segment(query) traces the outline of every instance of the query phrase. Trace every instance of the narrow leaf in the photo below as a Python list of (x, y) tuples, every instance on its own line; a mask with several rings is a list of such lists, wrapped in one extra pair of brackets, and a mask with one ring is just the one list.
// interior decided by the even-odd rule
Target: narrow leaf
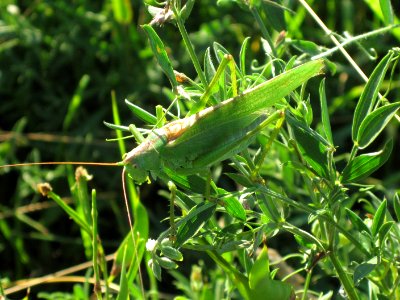
[(374, 270), (377, 264), (377, 258), (375, 257), (365, 263), (363, 263), (357, 266), (355, 269), (353, 277), (353, 280), (356, 285), (358, 285), (361, 281), (363, 279)]
[(176, 269), (178, 266), (175, 262), (170, 259), (166, 257), (157, 257), (157, 263), (163, 268), (168, 270), (172, 269)]
[(131, 5), (131, 1), (127, 0), (112, 0), (112, 7), (114, 15), (115, 20), (119, 23), (125, 25), (131, 23), (133, 15), (133, 13)]
[(378, 208), (373, 219), (371, 230), (373, 236), (376, 237), (376, 235), (380, 229), (383, 224), (385, 217), (387, 209), (387, 201), (386, 199), (382, 201), (382, 202)]
[(188, 18), (193, 8), (195, 1), (196, 0), (188, 0), (183, 7), (180, 12), (180, 17), (183, 22)]
[(239, 68), (243, 77), (244, 76), (246, 75), (246, 57), (247, 49), (250, 38), (251, 37), (246, 37), (242, 44), (239, 56), (240, 59), (239, 64)]
[(131, 110), (134, 115), (148, 124), (155, 125), (157, 122), (157, 117), (143, 109), (129, 101), (130, 100), (125, 99), (125, 102), (129, 109)]
[(213, 64), (210, 52), (210, 48), (208, 47), (205, 52), (204, 59), (204, 65), (205, 75), (208, 82), (209, 83), (215, 75), (216, 71), (214, 64)]
[(331, 145), (334, 145), (333, 141), (331, 128), (330, 123), (329, 114), (326, 97), (325, 88), (325, 79), (323, 79), (320, 84), (319, 91), (320, 100), (321, 108), (321, 113), (322, 123), (324, 131), (325, 136)]
[(178, 248), (183, 245), (186, 241), (196, 234), (204, 224), (213, 214), (215, 210), (216, 204), (209, 202), (202, 202), (193, 208), (182, 220), (182, 224), (179, 228), (177, 233), (177, 237), (174, 247)]
[(158, 260), (152, 259), (151, 258), (148, 262), (148, 264), (157, 280), (161, 281), (161, 268), (157, 261)]
[(347, 214), (352, 223), (357, 229), (357, 231), (361, 233), (363, 231), (368, 232), (366, 233), (371, 234), (371, 231), (358, 215), (351, 210), (347, 208), (345, 208)]
[(249, 276), (249, 280), (250, 292), (249, 299), (265, 299), (284, 300), (295, 299), (293, 288), (290, 284), (276, 280), (270, 279), (269, 261), (267, 248), (264, 246), (260, 254), (254, 264), (250, 272)]
[(383, 149), (377, 152), (365, 154), (356, 157), (351, 161), (349, 161), (347, 165), (343, 171), (341, 175), (341, 183), (347, 183), (356, 182), (361, 180), (365, 178), (374, 172), (382, 166), (389, 158), (393, 148), (393, 140), (389, 140), (385, 145)]
[(379, 0), (380, 4), (381, 11), (384, 18), (384, 22), (386, 25), (393, 24), (394, 20), (394, 15), (392, 6), (390, 0)]
[(352, 127), (352, 137), (354, 141), (358, 139), (358, 134), (360, 126), (362, 122), (367, 116), (371, 111), (375, 104), (376, 99), (378, 92), (387, 70), (389, 66), (390, 61), (393, 55), (393, 52), (389, 52), (381, 61), (376, 68), (375, 68), (362, 93), (356, 107)]
[(358, 131), (358, 139), (354, 142), (359, 144), (357, 145), (361, 150), (371, 144), (385, 127), (395, 114), (400, 107), (400, 102), (386, 105), (377, 109), (368, 115), (362, 122), (360, 127)]
[(161, 250), (163, 255), (173, 260), (180, 261), (184, 260), (183, 259), (182, 253), (178, 250), (170, 246), (161, 246)]
[(129, 295), (128, 280), (126, 272), (126, 268), (125, 266), (127, 265), (126, 260), (126, 255), (127, 251), (126, 246), (127, 246), (126, 244), (124, 248), (123, 261), (122, 265), (123, 265), (120, 276), (120, 290), (117, 296), (116, 300), (129, 299)]
[(395, 213), (397, 218), (397, 221), (400, 222), (400, 199), (397, 193), (394, 196), (393, 202), (394, 208)]
[(378, 233), (379, 239), (379, 244), (382, 246), (385, 241), (386, 238), (392, 227), (395, 223), (394, 221), (391, 221), (384, 223), (381, 227)]
[(299, 121), (288, 115), (287, 120), (290, 125), (295, 137), (297, 144), (302, 155), (304, 159), (320, 177), (329, 178), (329, 174), (327, 156), (327, 146), (322, 142), (323, 138), (316, 132)]
[(176, 90), (178, 84), (174, 73), (173, 68), (166, 51), (164, 45), (162, 41), (154, 30), (150, 25), (143, 25), (142, 28), (144, 29), (148, 36), (153, 53), (162, 69), (168, 78), (174, 90)]
[(224, 204), (223, 205), (225, 208), (228, 214), (235, 218), (245, 221), (246, 219), (246, 215), (245, 211), (243, 207), (236, 197), (229, 197), (222, 199), (222, 200)]
[(250, 288), (254, 289), (260, 281), (261, 281), (265, 278), (269, 278), (270, 274), (269, 263), (268, 250), (266, 246), (263, 246), (263, 247), (255, 262), (254, 263), (249, 275), (249, 284)]

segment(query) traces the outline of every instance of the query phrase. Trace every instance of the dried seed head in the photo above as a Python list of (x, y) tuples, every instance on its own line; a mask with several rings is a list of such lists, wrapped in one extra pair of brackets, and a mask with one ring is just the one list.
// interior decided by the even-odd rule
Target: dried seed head
[(52, 188), (50, 184), (46, 182), (47, 183), (41, 183), (37, 184), (37, 188), (39, 193), (43, 195), (41, 196), (48, 196), (49, 192), (53, 191), (52, 190)]
[(89, 181), (94, 177), (88, 173), (87, 169), (81, 166), (80, 166), (76, 169), (75, 174), (75, 179), (77, 182), (81, 180), (82, 179), (86, 181)]

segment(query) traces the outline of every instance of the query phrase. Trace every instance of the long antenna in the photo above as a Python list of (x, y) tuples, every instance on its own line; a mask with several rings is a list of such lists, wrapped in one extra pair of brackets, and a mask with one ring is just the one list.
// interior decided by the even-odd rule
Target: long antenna
[(42, 162), (22, 163), (2, 165), (1, 164), (0, 168), (17, 167), (29, 166), (36, 165), (81, 165), (100, 166), (106, 166), (119, 167), (118, 163), (112, 162), (67, 162), (63, 161), (65, 162)]

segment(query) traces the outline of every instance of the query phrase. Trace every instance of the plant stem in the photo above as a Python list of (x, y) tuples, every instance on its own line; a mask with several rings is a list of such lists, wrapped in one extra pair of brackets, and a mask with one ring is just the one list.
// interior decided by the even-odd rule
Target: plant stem
[(205, 76), (202, 70), (199, 62), (195, 53), (194, 48), (190, 40), (187, 32), (181, 19), (180, 14), (177, 10), (174, 4), (172, 4), (171, 7), (175, 16), (176, 21), (177, 25), (182, 37), (187, 50), (197, 73), (205, 89), (208, 86), (207, 81)]
[(269, 33), (263, 22), (259, 13), (257, 9), (257, 7), (253, 6), (249, 8), (255, 19), (260, 28), (261, 31), (271, 50), (274, 57), (277, 57), (277, 53), (273, 42)]
[(351, 279), (348, 275), (344, 270), (341, 264), (334, 251), (332, 251), (334, 250), (330, 251), (329, 257), (336, 271), (340, 281), (343, 286), (345, 291), (347, 295), (350, 300), (359, 300), (358, 294), (356, 289)]
[(307, 298), (309, 285), (310, 285), (312, 274), (312, 269), (307, 271), (306, 280), (305, 280), (303, 292), (301, 300), (306, 300)]

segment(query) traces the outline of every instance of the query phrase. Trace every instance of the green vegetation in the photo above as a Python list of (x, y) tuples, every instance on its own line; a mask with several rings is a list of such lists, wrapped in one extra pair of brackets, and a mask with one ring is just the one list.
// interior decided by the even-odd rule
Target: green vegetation
[[(389, 1), (255, 1), (185, 1), (173, 0), (160, 4), (153, 1), (7, 1), (0, 2), (0, 186), (2, 193), (0, 212), (0, 298), (13, 299), (336, 299), (400, 299), (399, 249), (400, 239), (399, 158), (399, 79), (398, 72), (400, 29)], [(84, 168), (68, 165), (3, 167), (10, 164), (45, 161), (111, 163)]]

